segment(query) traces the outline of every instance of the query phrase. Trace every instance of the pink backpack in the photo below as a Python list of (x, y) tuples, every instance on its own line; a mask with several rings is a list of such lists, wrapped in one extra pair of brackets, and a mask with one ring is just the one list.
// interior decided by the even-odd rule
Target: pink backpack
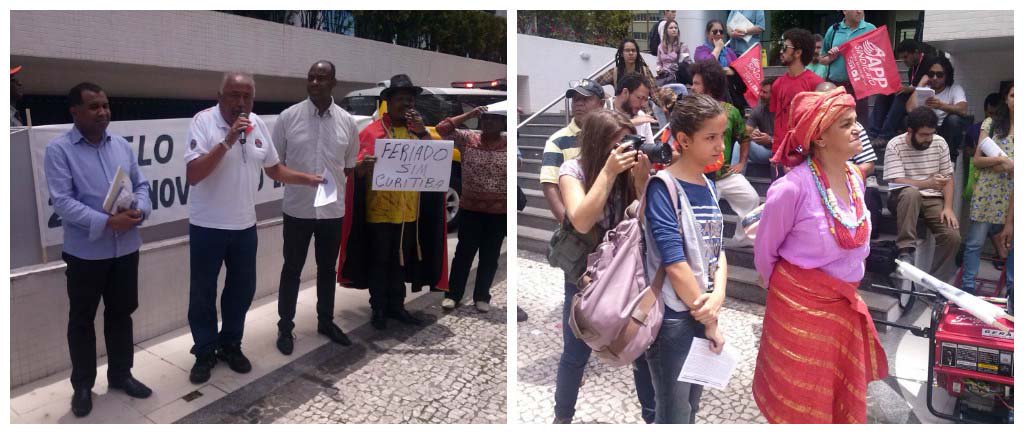
[[(586, 270), (579, 280), (579, 292), (574, 296), (570, 312), (569, 324), (574, 335), (583, 341), (605, 362), (614, 366), (623, 366), (633, 362), (652, 344), (660, 329), (665, 308), (659, 294), (666, 274), (664, 267), (659, 267), (652, 282), (648, 286), (644, 268), (643, 223), (644, 197), (627, 207), (625, 218), (614, 229), (607, 231), (601, 244), (588, 256)], [(677, 195), (675, 182), (666, 182), (672, 198)], [(676, 201), (672, 201), (674, 208), (678, 208)]]

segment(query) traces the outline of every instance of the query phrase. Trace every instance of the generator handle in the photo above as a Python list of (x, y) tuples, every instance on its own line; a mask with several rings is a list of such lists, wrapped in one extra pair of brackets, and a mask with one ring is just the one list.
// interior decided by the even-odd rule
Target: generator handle
[(936, 294), (929, 292), (924, 292), (909, 290), (900, 289), (878, 284), (872, 284), (871, 286), (876, 289), (879, 289), (895, 293), (901, 294), (905, 294), (923, 298), (931, 300), (929, 301), (934, 301), (938, 300), (940, 296)]
[(914, 336), (922, 337), (926, 338), (930, 337), (932, 328), (928, 327), (920, 327), (909, 325), (900, 324), (893, 322), (882, 320), (876, 319), (872, 321), (876, 324), (886, 325), (887, 326), (910, 331)]

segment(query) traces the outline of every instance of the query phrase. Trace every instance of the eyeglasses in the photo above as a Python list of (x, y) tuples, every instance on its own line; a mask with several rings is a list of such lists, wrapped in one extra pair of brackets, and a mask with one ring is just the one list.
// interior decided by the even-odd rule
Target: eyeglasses
[(928, 72), (924, 74), (926, 75), (930, 78), (944, 78), (945, 74), (943, 71), (928, 71)]
[(724, 31), (720, 29), (714, 29), (709, 32), (712, 34), (716, 34), (721, 35), (719, 34), (724, 34)]
[(782, 46), (782, 50), (783, 52), (787, 51), (791, 49), (795, 50), (795, 46), (783, 43)]

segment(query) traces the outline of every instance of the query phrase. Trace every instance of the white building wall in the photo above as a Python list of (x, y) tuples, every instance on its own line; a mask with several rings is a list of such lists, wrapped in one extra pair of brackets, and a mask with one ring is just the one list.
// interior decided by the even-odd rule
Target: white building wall
[(970, 114), (974, 115), (976, 121), (981, 121), (984, 114), (984, 99), (989, 93), (998, 92), (1000, 81), (1013, 80), (1013, 11), (926, 11), (923, 30), (923, 40), (939, 49), (947, 52), (955, 70), (955, 83), (963, 87), (967, 97)]
[(961, 39), (977, 39), (1008, 36), (1012, 37), (1014, 28), (1013, 11), (979, 10), (934, 11), (925, 11), (923, 34), (925, 42), (956, 40)]
[[(520, 97), (517, 103), (526, 113), (534, 113), (559, 95), (563, 95), (570, 81), (586, 77), (613, 59), (617, 48), (599, 46), (519, 34), (517, 38), (518, 50), (518, 74), (524, 86), (520, 86), (520, 93), (526, 87), (528, 99)], [(649, 54), (643, 54), (645, 61), (653, 70), (656, 64), (656, 58)], [(557, 104), (548, 113), (564, 113), (564, 104)], [(606, 96), (611, 96), (613, 92), (612, 86), (605, 86)]]
[[(141, 96), (195, 98), (213, 98), (220, 72), (230, 69), (242, 70), (266, 77), (285, 78), (285, 85), (294, 86), (295, 80), (304, 82), (309, 66), (318, 59), (325, 59), (336, 63), (339, 81), (372, 84), (398, 73), (407, 73), (418, 85), (446, 87), (454, 80), (486, 80), (506, 77), (506, 65), (466, 58), (210, 11), (11, 11), (11, 61), (46, 59), (45, 67), (28, 68), (19, 76), (27, 93), (62, 94), (81, 79), (66, 66), (98, 62), (107, 81), (100, 83), (111, 91), (120, 90), (119, 96)], [(275, 80), (265, 80), (258, 87), (266, 98), (267, 85)], [(289, 92), (305, 96), (304, 85)], [(136, 72), (137, 77), (118, 77), (126, 71)]]
[[(984, 98), (991, 93), (998, 93), (1000, 81), (1013, 80), (1013, 50), (951, 52), (950, 56), (955, 72), (955, 83), (963, 87), (968, 101), (969, 113), (974, 115), (976, 123), (984, 119)], [(1001, 59), (997, 62), (993, 62), (992, 59)]]

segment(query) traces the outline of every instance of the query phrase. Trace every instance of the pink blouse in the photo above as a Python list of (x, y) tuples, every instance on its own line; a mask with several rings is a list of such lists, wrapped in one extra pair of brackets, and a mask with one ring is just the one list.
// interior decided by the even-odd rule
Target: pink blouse
[[(776, 263), (783, 258), (800, 268), (809, 269), (819, 268), (825, 273), (842, 281), (856, 283), (861, 281), (865, 272), (865, 260), (870, 250), (870, 243), (866, 242), (863, 246), (850, 250), (842, 249), (828, 228), (830, 216), (824, 206), (809, 167), (802, 163), (773, 184), (769, 189), (755, 240), (754, 259), (756, 269), (765, 283), (769, 282)], [(840, 203), (841, 212), (848, 221), (855, 214), (853, 208)], [(862, 179), (855, 177), (854, 186), (863, 198), (865, 187)], [(836, 230), (849, 230), (839, 224)], [(866, 222), (870, 231), (870, 215)]]

